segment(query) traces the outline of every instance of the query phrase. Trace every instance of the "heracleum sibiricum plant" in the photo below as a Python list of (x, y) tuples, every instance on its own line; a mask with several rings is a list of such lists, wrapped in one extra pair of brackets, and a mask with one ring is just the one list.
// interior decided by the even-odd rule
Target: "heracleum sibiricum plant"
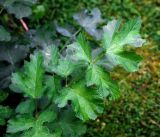
[[(42, 36), (41, 38), (31, 36), (32, 41), (28, 47), (17, 45), (10, 49), (10, 45), (3, 46), (1, 52), (4, 54), (0, 54), (0, 61), (7, 60), (10, 64), (12, 74), (11, 77), (11, 83), (9, 86), (11, 90), (20, 94), (23, 95), (23, 98), (14, 111), (0, 104), (0, 125), (5, 125), (5, 119), (9, 118), (7, 124), (6, 137), (77, 137), (83, 135), (86, 131), (85, 121), (94, 120), (104, 112), (104, 99), (113, 100), (118, 98), (120, 94), (120, 91), (117, 84), (110, 76), (110, 70), (118, 65), (122, 67), (129, 72), (133, 72), (138, 70), (140, 61), (143, 59), (133, 51), (128, 48), (129, 45), (133, 48), (141, 47), (144, 42), (139, 33), (141, 24), (140, 18), (135, 18), (123, 24), (122, 24), (120, 20), (114, 20), (110, 21), (100, 29), (97, 29), (97, 25), (103, 21), (101, 18), (100, 11), (96, 8), (91, 11), (92, 17), (85, 15), (87, 12), (80, 12), (74, 15), (74, 18), (86, 31), (88, 33), (95, 38), (96, 43), (93, 47), (91, 40), (88, 40), (87, 34), (78, 31), (72, 35), (70, 31), (63, 28), (57, 25), (57, 31), (63, 35), (72, 38), (72, 43), (59, 47), (48, 40), (48, 36), (51, 34), (44, 31)], [(23, 23), (22, 17), (26, 17), (31, 12), (29, 7), (30, 3), (27, 8), (29, 13), (16, 14), (13, 9), (8, 3), (2, 2), (9, 12), (15, 14)], [(0, 26), (0, 34), (6, 34), (0, 37), (0, 41), (10, 41), (11, 35), (7, 32), (3, 26)], [(31, 48), (33, 53), (30, 53), (30, 60), (25, 60), (22, 68), (17, 67), (18, 62), (26, 57), (29, 52)], [(0, 92), (0, 103), (8, 96)], [(39, 45), (43, 48), (34, 48), (35, 44)], [(47, 40), (41, 41), (43, 36)], [(19, 2), (19, 6), (23, 6), (21, 2)], [(3, 53), (7, 50), (7, 54)], [(14, 2), (9, 4), (15, 4)]]
[(108, 23), (103, 29), (104, 33), (100, 44), (94, 49), (90, 46), (84, 35), (80, 33), (75, 42), (67, 46), (65, 55), (61, 54), (56, 46), (52, 45), (50, 52), (46, 54), (42, 51), (38, 51), (34, 54), (30, 56), (30, 62), (26, 61), (22, 70), (12, 74), (12, 83), (10, 87), (13, 91), (20, 92), (24, 95), (25, 101), (20, 103), (17, 107), (16, 110), (17, 115), (8, 121), (7, 133), (21, 133), (21, 136), (25, 137), (34, 136), (32, 137), (69, 136), (78, 136), (85, 133), (85, 127), (82, 123), (90, 119), (95, 120), (97, 116), (103, 113), (104, 106), (103, 101), (105, 98), (116, 99), (120, 94), (117, 84), (112, 79), (104, 66), (109, 65), (113, 66), (120, 65), (127, 71), (132, 72), (138, 70), (138, 65), (141, 60), (140, 56), (132, 52), (126, 50), (126, 45), (130, 45), (134, 47), (138, 47), (142, 45), (144, 41), (140, 38), (139, 31), (141, 22), (139, 18), (133, 19), (123, 25), (119, 31), (120, 21), (116, 20), (110, 21)]

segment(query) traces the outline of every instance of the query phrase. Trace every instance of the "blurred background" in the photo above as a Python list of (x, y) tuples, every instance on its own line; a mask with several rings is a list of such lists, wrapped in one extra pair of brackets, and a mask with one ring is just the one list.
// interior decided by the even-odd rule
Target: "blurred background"
[[(39, 4), (40, 8), (43, 12), (37, 16), (39, 18), (32, 18), (33, 23), (36, 20), (43, 23), (54, 20), (56, 18), (62, 25), (66, 23), (73, 23), (73, 14), (78, 11), (84, 9), (92, 9), (96, 7), (100, 9), (104, 18), (110, 19), (114, 18), (121, 18), (124, 20), (128, 20), (134, 17), (140, 16), (142, 19), (142, 26), (141, 31), (142, 37), (146, 39), (145, 45), (136, 51), (144, 58), (139, 71), (134, 73), (126, 73), (122, 68), (117, 68), (112, 75), (119, 83), (121, 91), (121, 97), (117, 100), (113, 102), (106, 102), (106, 109), (104, 115), (100, 117), (95, 121), (88, 122), (88, 129), (87, 133), (84, 137), (159, 137), (160, 135), (160, 1), (158, 0), (66, 0), (42, 0)], [(36, 13), (37, 7), (35, 7), (35, 15)]]

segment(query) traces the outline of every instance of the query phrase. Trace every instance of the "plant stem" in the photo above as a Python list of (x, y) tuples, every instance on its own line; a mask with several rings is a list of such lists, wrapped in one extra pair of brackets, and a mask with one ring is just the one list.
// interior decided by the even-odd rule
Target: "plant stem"
[(65, 86), (68, 87), (68, 80), (66, 76), (65, 81)]
[(35, 117), (37, 117), (38, 110), (37, 99), (35, 99), (35, 105), (36, 109), (35, 107), (36, 111), (35, 109), (36, 113), (35, 111)]
[(98, 56), (93, 60), (93, 64), (97, 62), (99, 60), (103, 58), (106, 54), (103, 50), (99, 55), (100, 56)]
[(77, 30), (79, 31), (77, 31), (72, 35), (68, 41), (67, 40), (64, 46), (63, 46), (59, 52), (61, 53), (70, 42), (81, 30), (81, 29), (81, 28)]
[(20, 19), (20, 21), (22, 25), (26, 31), (29, 31), (29, 29), (27, 25), (23, 19)]
[(0, 11), (0, 14), (3, 12), (4, 8), (2, 7)]

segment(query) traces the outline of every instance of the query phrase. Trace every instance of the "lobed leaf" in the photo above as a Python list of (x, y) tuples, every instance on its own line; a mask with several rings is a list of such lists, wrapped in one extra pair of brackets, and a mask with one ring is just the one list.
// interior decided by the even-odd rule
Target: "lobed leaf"
[(24, 101), (19, 104), (16, 108), (16, 113), (25, 114), (32, 114), (34, 111), (36, 106), (35, 105), (35, 101), (33, 100), (28, 99)]
[(65, 77), (69, 76), (78, 66), (71, 61), (66, 59), (67, 58), (62, 57), (62, 56), (60, 57), (57, 47), (53, 46), (52, 46), (50, 50), (47, 51), (49, 52), (43, 52), (44, 55), (46, 59), (45, 64), (46, 67), (49, 72), (53, 72), (60, 76)]
[(106, 57), (106, 60), (109, 60), (111, 66), (119, 65), (126, 69), (127, 71), (132, 72), (137, 71), (139, 67), (139, 63), (140, 63), (142, 59), (143, 58), (133, 52), (121, 51), (122, 52), (113, 53), (115, 54), (111, 53), (108, 53)]
[(101, 13), (99, 9), (98, 8), (94, 8), (93, 11), (92, 9), (90, 14), (89, 16), (88, 11), (85, 10), (75, 14), (73, 17), (83, 28), (84, 26), (84, 28), (90, 35), (94, 37), (98, 40), (100, 40), (102, 36), (102, 31), (99, 29), (97, 29), (98, 25), (103, 22), (102, 18), (101, 17)]
[(80, 34), (77, 39), (77, 42), (76, 42), (72, 44), (67, 46), (67, 58), (68, 58), (74, 61), (79, 61), (77, 62), (82, 61), (84, 61), (82, 62), (87, 63), (91, 62), (92, 57), (91, 54), (91, 47), (90, 47), (82, 34)]
[(0, 125), (5, 125), (5, 119), (9, 118), (10, 117), (12, 113), (12, 109), (8, 106), (4, 106), (0, 105)]
[(8, 133), (16, 133), (22, 131), (27, 130), (33, 127), (34, 127), (34, 118), (33, 118), (29, 116), (25, 115), (23, 116), (17, 117), (13, 119), (11, 119), (8, 121), (7, 132)]
[(87, 86), (89, 86), (94, 85), (94, 84), (98, 86), (99, 90), (100, 93), (102, 97), (105, 97), (110, 96), (111, 99), (117, 99), (115, 98), (119, 97), (119, 90), (118, 85), (114, 82), (113, 81), (110, 77), (110, 76), (107, 71), (106, 73), (101, 67), (94, 65), (92, 65), (88, 67), (86, 74), (86, 78)]
[(45, 111), (41, 112), (37, 120), (38, 124), (42, 125), (46, 122), (51, 122), (57, 117), (56, 113), (52, 110), (43, 110)]
[(69, 110), (62, 110), (61, 115), (60, 113), (59, 119), (55, 121), (55, 122), (52, 126), (57, 132), (62, 134), (62, 136), (66, 137), (70, 136), (68, 137), (78, 137), (85, 133), (86, 131), (86, 127), (83, 122), (78, 119), (74, 116), (74, 112), (72, 111), (70, 110), (72, 109), (67, 109)]
[(59, 26), (56, 22), (55, 27), (56, 25), (56, 31), (62, 35), (66, 37), (72, 38), (73, 37), (74, 39), (74, 34), (75, 32), (76, 34), (75, 29), (73, 26), (69, 25), (63, 26), (65, 27)]
[(11, 64), (13, 65), (18, 62), (25, 58), (27, 54), (28, 50), (28, 48), (22, 45), (6, 45), (2, 44), (0, 47), (1, 48), (0, 53), (0, 61), (6, 61)]
[(113, 44), (114, 46), (114, 44), (118, 44), (119, 46), (123, 46), (127, 44), (135, 47), (141, 47), (145, 41), (145, 40), (141, 38), (139, 31), (141, 26), (141, 19), (139, 18), (135, 18), (131, 20), (124, 24), (122, 28), (117, 34), (115, 37)]
[(68, 60), (64, 59), (60, 59), (58, 62), (57, 67), (53, 68), (52, 71), (59, 75), (63, 77), (67, 77), (68, 76), (74, 71), (77, 66), (75, 64)]
[(137, 70), (138, 68), (139, 62), (141, 61), (141, 57), (132, 52), (129, 52), (125, 51), (125, 45), (131, 45), (135, 47), (140, 47), (146, 41), (140, 38), (139, 30), (141, 25), (141, 21), (138, 17), (138, 19), (133, 19), (126, 23), (124, 25), (120, 31), (118, 31), (120, 25), (120, 21), (118, 21), (114, 20), (108, 23), (103, 29), (104, 30), (103, 41), (102, 47), (106, 50), (106, 57), (107, 62), (111, 63), (112, 66), (120, 65), (126, 69), (128, 71), (132, 72)]
[(38, 53), (35, 55), (31, 55), (31, 61), (29, 62), (25, 62), (25, 63), (24, 67), (23, 72), (17, 72), (12, 74), (12, 79), (11, 77), (12, 83), (11, 87), (15, 92), (17, 91), (21, 91), (28, 95), (29, 96), (33, 98), (40, 98), (43, 94), (44, 90), (43, 83), (44, 72), (43, 63), (43, 59), (42, 54)]
[[(29, 50), (28, 49), (28, 48), (22, 45), (16, 45), (8, 44), (10, 45), (6, 44), (2, 43), (2, 44), (0, 43), (1, 44), (0, 49), (1, 47), (0, 54), (0, 88), (4, 88), (8, 87), (8, 86), (10, 82), (10, 77), (11, 73), (15, 70), (20, 63), (22, 59), (23, 60), (26, 57)], [(7, 63), (4, 63), (5, 62)]]
[(48, 110), (44, 110), (46, 111), (41, 112), (39, 116), (36, 118), (31, 117), (33, 116), (26, 115), (16, 116), (18, 117), (9, 120), (8, 123), (7, 129), (7, 133), (15, 133), (23, 131), (22, 136), (23, 137), (30, 137), (28, 136), (37, 137), (44, 137), (46, 136), (53, 137), (51, 136), (55, 137), (53, 135), (49, 133), (49, 129), (45, 126), (43, 126), (44, 123), (53, 121), (56, 117), (56, 115), (54, 111)]
[(6, 0), (1, 2), (5, 8), (6, 8), (8, 12), (15, 15), (16, 17), (16, 18), (20, 19), (24, 17), (29, 17), (32, 13), (32, 8), (31, 10), (32, 5), (36, 3), (37, 0), (24, 0), (23, 2), (20, 0)]
[(53, 98), (56, 96), (58, 88), (59, 88), (60, 84), (59, 78), (58, 80), (57, 78), (53, 76), (48, 76), (48, 74), (45, 78), (45, 94), (49, 100), (55, 99)]
[(82, 120), (85, 121), (91, 119), (95, 119), (98, 115), (99, 114), (103, 112), (103, 106), (102, 99), (98, 93), (97, 90), (85, 87), (85, 82), (84, 81), (77, 83), (73, 85), (69, 88), (65, 88), (61, 91), (61, 95), (56, 99), (56, 104), (57, 102), (58, 106), (62, 108), (63, 107), (68, 104), (66, 103), (70, 100), (72, 101), (72, 105), (73, 109), (76, 113), (76, 116)]
[(30, 130), (25, 132), (22, 136), (23, 137), (55, 137), (57, 136), (53, 136), (55, 135), (50, 133), (48, 128), (43, 126), (35, 125), (35, 127), (34, 128)]

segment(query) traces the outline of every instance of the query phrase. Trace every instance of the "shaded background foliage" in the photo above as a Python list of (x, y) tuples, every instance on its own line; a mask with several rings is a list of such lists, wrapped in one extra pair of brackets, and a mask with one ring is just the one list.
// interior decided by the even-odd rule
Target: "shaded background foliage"
[[(95, 121), (88, 123), (88, 130), (85, 136), (92, 137), (104, 137), (108, 136), (115, 137), (137, 137), (141, 136), (158, 137), (160, 133), (160, 99), (159, 101), (160, 93), (160, 50), (160, 31), (159, 27), (160, 17), (160, 2), (157, 0), (94, 0), (85, 1), (87, 0), (67, 0), (67, 2), (64, 0), (40, 0), (36, 6), (33, 6), (33, 15), (31, 16), (31, 20), (26, 20), (29, 27), (33, 28), (37, 28), (42, 25), (47, 28), (51, 22), (51, 25), (55, 19), (62, 25), (69, 23), (73, 23), (73, 14), (78, 11), (82, 9), (91, 9), (97, 6), (101, 11), (104, 18), (111, 19), (116, 18), (129, 19), (136, 16), (141, 16), (143, 21), (142, 28), (141, 32), (143, 37), (148, 41), (143, 48), (137, 50), (144, 58), (139, 71), (131, 74), (125, 72), (120, 68), (116, 68), (115, 70), (121, 73), (112, 73), (114, 79), (120, 80), (119, 84), (121, 88), (121, 97), (117, 101), (109, 103), (110, 102), (106, 102), (106, 109), (104, 115), (100, 117)], [(12, 17), (11, 15), (7, 15), (4, 13), (0, 20), (15, 32), (23, 31), (23, 28), (18, 26), (19, 22)], [(65, 44), (65, 38), (64, 41)]]

